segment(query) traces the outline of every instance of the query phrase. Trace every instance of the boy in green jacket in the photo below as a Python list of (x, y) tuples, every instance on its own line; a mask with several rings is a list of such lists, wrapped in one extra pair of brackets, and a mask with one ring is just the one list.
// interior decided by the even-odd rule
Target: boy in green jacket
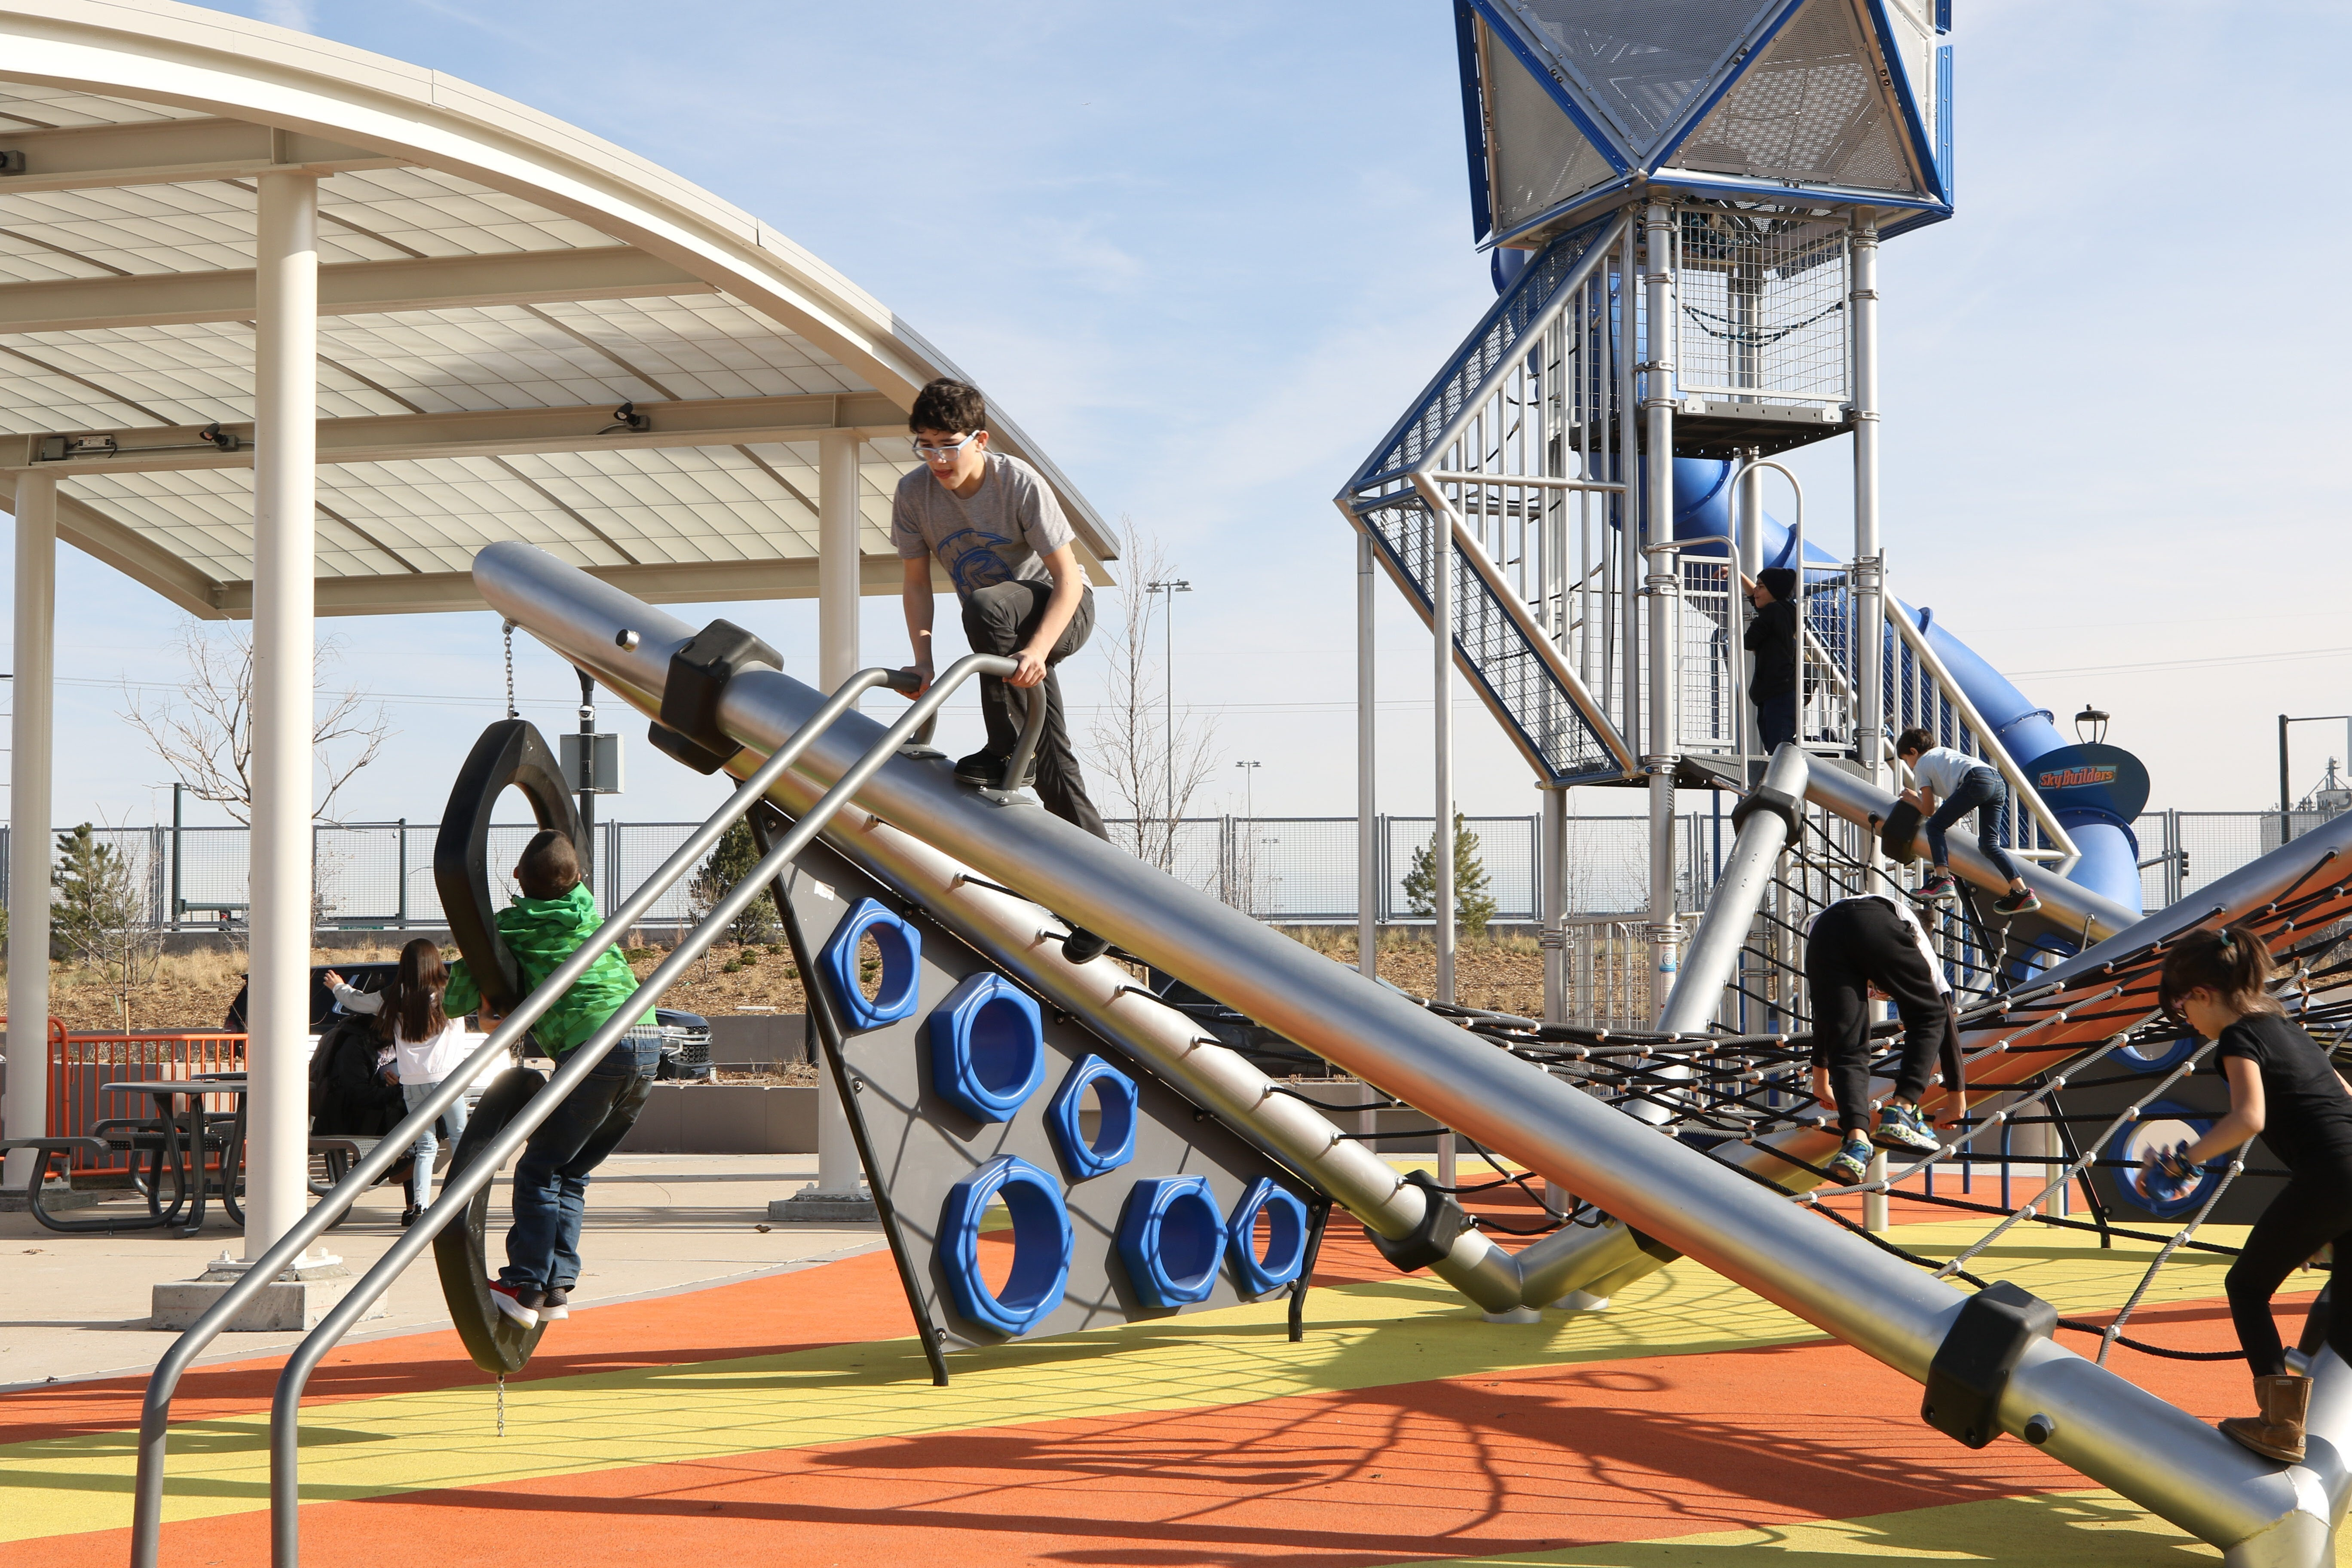
[[(569, 1292), (579, 1278), (578, 1241), (589, 1174), (614, 1148), (639, 1115), (659, 1063), (661, 1036), (655, 1014), (648, 1008), (528, 1140), (512, 1180), (514, 1224), (508, 1236), (509, 1262), (490, 1289), (495, 1306), (524, 1326), (568, 1317)], [(527, 989), (541, 985), (600, 925), (592, 893), (583, 883), (575, 847), (568, 836), (548, 829), (529, 841), (513, 872), (521, 892), (498, 918), (499, 931), (516, 960)], [(633, 1004), (637, 982), (619, 951), (608, 950), (539, 1018), (535, 1038), (559, 1063), (614, 1015)], [(453, 1017), (480, 1007), (480, 991), (463, 960), (450, 964), (444, 1009)], [(482, 1023), (493, 1027), (496, 1016), (484, 1010)]]

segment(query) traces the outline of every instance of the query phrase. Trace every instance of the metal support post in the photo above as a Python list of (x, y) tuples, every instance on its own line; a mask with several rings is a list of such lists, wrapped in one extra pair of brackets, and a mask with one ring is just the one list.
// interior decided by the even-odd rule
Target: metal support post
[(585, 669), (577, 671), (581, 690), (581, 703), (578, 710), (582, 776), (576, 802), (582, 827), (579, 849), (583, 879), (593, 894), (596, 885), (595, 796), (604, 781), (595, 777), (595, 733), (594, 677)]
[[(0, 1113), (0, 1137), (34, 1139), (47, 1137), (49, 969), (56, 527), (56, 479), (50, 475), (26, 473), (17, 477), (15, 493), (14, 687), (7, 954), (8, 1012), (6, 1093)], [(20, 1192), (30, 1178), (29, 1163), (42, 1159), (37, 1151), (17, 1151), (6, 1157), (5, 1190)]]
[(272, 172), (259, 178), (257, 221), (257, 298), (254, 486), (253, 704), (249, 998), (247, 1060), (251, 1083), (247, 1127), (245, 1258), (257, 1261), (301, 1218), (307, 1205), (307, 1068), (310, 949), (313, 921), (312, 812), (317, 394), (318, 180), (310, 174)]
[(1549, 784), (1538, 786), (1541, 794), (1538, 875), (1540, 927), (1539, 941), (1543, 958), (1544, 1022), (1556, 1025), (1567, 1023), (1566, 930), (1567, 789)]
[[(1733, 495), (1734, 544), (1738, 576), (1753, 581), (1762, 570), (1765, 535), (1759, 447), (1748, 447), (1741, 453)], [(1760, 754), (1761, 748), (1756, 712), (1747, 695), (1752, 685), (1754, 656), (1745, 650), (1744, 643), (1736, 640), (1730, 651), (1738, 676), (1739, 700), (1738, 703), (1739, 748), (1742, 758)], [(1734, 602), (1731, 624), (1743, 637), (1755, 611), (1736, 578), (1731, 586)]]
[(1630, 746), (1639, 745), (1641, 728), (1640, 575), (1640, 430), (1635, 410), (1639, 388), (1640, 330), (1637, 277), (1637, 239), (1634, 226), (1627, 225), (1621, 243), (1618, 276), (1617, 391), (1618, 479), (1626, 488), (1612, 498), (1618, 521), (1619, 567), (1615, 587), (1621, 626), (1618, 660), (1622, 715), (1619, 729)]
[(1436, 1000), (1448, 1005), (1456, 1003), (1454, 879), (1452, 680), (1454, 610), (1454, 548), (1450, 509), (1436, 505), (1430, 508), (1430, 574), (1433, 658), (1433, 677), (1434, 715), (1433, 739), (1433, 835), (1432, 850), (1433, 937), (1436, 959)]
[(1650, 782), (1651, 881), (1649, 909), (1655, 987), (1669, 988), (1677, 967), (1680, 931), (1676, 918), (1675, 840), (1676, 702), (1679, 680), (1675, 635), (1678, 625), (1679, 583), (1673, 524), (1674, 305), (1672, 211), (1663, 203), (1652, 203), (1646, 211), (1645, 283), (1649, 333), (1643, 409), (1647, 447), (1642, 551), (1648, 623), (1649, 742), (1643, 762)]
[(1375, 640), (1376, 567), (1370, 531), (1359, 531), (1357, 552), (1358, 816), (1357, 823), (1359, 970), (1368, 976), (1377, 977), (1380, 883), (1376, 777)]
[(1878, 396), (1877, 288), (1878, 237), (1872, 210), (1861, 207), (1852, 215), (1850, 310), (1853, 357), (1855, 581), (1853, 657), (1856, 662), (1856, 759), (1869, 782), (1877, 785), (1885, 767), (1885, 626), (1880, 517), (1880, 418)]

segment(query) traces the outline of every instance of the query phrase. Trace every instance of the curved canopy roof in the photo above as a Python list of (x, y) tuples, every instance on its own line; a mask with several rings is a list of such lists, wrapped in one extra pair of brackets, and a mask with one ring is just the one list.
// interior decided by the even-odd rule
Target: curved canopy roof
[[(900, 573), (886, 535), (890, 489), (909, 465), (904, 416), (920, 384), (956, 367), (888, 309), (767, 225), (627, 151), (460, 80), (316, 37), (165, 0), (0, 0), (0, 489), (28, 465), (58, 476), (59, 535), (203, 617), (243, 616), (251, 602), (256, 179), (289, 168), (320, 175), (318, 609), (322, 615), (478, 608), (467, 571), (476, 550), (504, 538), (538, 544), (651, 601), (741, 599), (814, 594), (819, 438), (834, 429), (860, 435), (863, 574), (868, 591), (896, 591)], [(1058, 490), (1096, 582), (1117, 548), (1090, 506), (1016, 426), (992, 413), (996, 446), (1037, 464)]]

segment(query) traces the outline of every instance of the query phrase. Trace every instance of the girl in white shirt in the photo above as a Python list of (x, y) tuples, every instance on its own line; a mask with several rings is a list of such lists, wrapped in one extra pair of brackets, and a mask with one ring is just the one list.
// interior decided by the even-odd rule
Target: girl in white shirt
[[(448, 975), (436, 944), (421, 937), (404, 947), (396, 977), (381, 993), (356, 992), (331, 970), (324, 977), (340, 1005), (349, 1011), (378, 1015), (381, 1027), (390, 1039), (404, 1098), (413, 1112), (468, 1055), (464, 1020), (446, 1017), (442, 1006)], [(431, 1200), (434, 1162), (437, 1152), (436, 1126), (446, 1125), (452, 1145), (462, 1137), (467, 1119), (462, 1097), (424, 1129), (415, 1146), (410, 1203), (401, 1217), (404, 1228), (413, 1223)]]

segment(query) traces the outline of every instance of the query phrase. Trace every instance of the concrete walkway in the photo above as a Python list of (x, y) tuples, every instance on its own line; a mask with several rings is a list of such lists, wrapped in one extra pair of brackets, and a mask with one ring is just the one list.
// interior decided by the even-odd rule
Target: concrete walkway
[[(583, 1243), (583, 1275), (573, 1299), (583, 1306), (671, 1293), (805, 1266), (883, 1247), (878, 1225), (828, 1227), (770, 1225), (764, 1211), (770, 1199), (788, 1197), (816, 1174), (814, 1154), (616, 1155), (598, 1171), (592, 1184)], [(184, 1240), (165, 1230), (67, 1236), (42, 1229), (28, 1214), (0, 1214), (0, 1389), (150, 1370), (174, 1338), (147, 1327), (152, 1285), (194, 1278), (223, 1250), (241, 1256), (244, 1239), (215, 1206), (201, 1235)], [(392, 1286), (385, 1316), (366, 1321), (350, 1338), (358, 1341), (445, 1328), (450, 1321), (430, 1259), (422, 1259)], [(358, 1274), (377, 1260), (397, 1237), (402, 1194), (381, 1185), (323, 1243)], [(289, 1333), (224, 1334), (205, 1362), (239, 1359), (292, 1347), (301, 1336)], [(493, 1198), (492, 1267), (495, 1271), (509, 1184), (502, 1176)], [(69, 1215), (82, 1220), (118, 1207), (128, 1217), (144, 1213), (143, 1199), (127, 1197)]]

